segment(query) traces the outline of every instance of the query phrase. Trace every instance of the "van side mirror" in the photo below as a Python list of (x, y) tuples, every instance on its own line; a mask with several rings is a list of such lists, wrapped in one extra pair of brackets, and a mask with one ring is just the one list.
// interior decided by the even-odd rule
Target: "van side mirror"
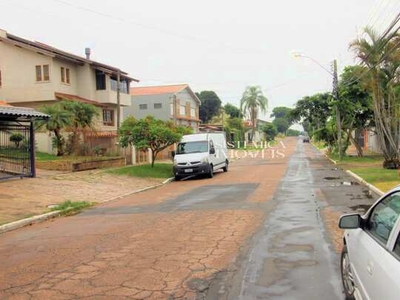
[(171, 155), (173, 159), (174, 158), (176, 154), (176, 152), (175, 151), (171, 151)]
[(339, 222), (339, 228), (344, 229), (355, 229), (360, 228), (362, 223), (362, 219), (360, 215), (358, 214), (349, 214), (347, 215), (341, 216)]
[(213, 147), (211, 147), (209, 153), (211, 154), (215, 154), (215, 148)]

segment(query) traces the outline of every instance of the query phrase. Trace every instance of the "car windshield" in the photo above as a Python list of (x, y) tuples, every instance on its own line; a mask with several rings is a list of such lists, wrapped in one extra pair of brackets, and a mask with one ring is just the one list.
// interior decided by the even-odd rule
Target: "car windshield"
[(193, 142), (179, 143), (177, 149), (177, 154), (185, 154), (196, 153), (207, 152), (208, 150), (208, 142), (206, 141), (197, 141)]

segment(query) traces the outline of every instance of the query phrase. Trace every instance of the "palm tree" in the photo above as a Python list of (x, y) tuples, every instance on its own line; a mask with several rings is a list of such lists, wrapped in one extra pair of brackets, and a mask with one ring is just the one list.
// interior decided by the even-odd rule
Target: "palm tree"
[(61, 130), (69, 126), (71, 126), (72, 122), (72, 116), (71, 112), (64, 109), (59, 103), (49, 106), (45, 106), (40, 110), (44, 113), (50, 115), (49, 120), (38, 120), (38, 127), (45, 126), (47, 131), (54, 132), (55, 136), (53, 140), (53, 147), (57, 149), (57, 156), (62, 156), (64, 153), (64, 149), (65, 141), (63, 135), (61, 134)]
[(61, 100), (60, 104), (65, 110), (71, 112), (71, 116), (72, 120), (71, 124), (72, 128), (72, 135), (70, 135), (70, 139), (69, 144), (71, 153), (75, 153), (77, 150), (79, 139), (80, 130), (83, 130), (88, 128), (92, 129), (94, 125), (94, 120), (99, 114), (98, 109), (95, 105), (79, 102), (70, 101), (66, 100)]
[(240, 105), (241, 107), (241, 112), (245, 115), (249, 116), (252, 124), (252, 132), (251, 141), (255, 135), (256, 123), (257, 119), (259, 110), (263, 113), (265, 113), (267, 109), (268, 103), (268, 99), (264, 96), (260, 87), (258, 86), (248, 86), (242, 96)]
[(397, 169), (400, 165), (399, 154), (398, 149), (400, 140), (399, 131), (400, 126), (399, 117), (399, 101), (400, 99), (398, 91), (399, 85), (398, 81), (399, 77), (400, 54), (399, 45), (400, 36), (396, 33), (392, 33), (379, 39), (377, 33), (370, 28), (365, 28), (366, 38), (361, 38), (354, 41), (349, 46), (354, 50), (357, 56), (368, 68), (368, 72), (364, 78), (373, 100), (373, 104), (375, 123), (377, 133), (385, 160), (383, 166), (390, 169)]

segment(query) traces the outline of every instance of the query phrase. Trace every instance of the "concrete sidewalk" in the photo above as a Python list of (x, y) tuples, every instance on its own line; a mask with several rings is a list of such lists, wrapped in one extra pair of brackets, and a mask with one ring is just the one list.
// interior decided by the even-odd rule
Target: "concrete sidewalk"
[(38, 170), (37, 178), (29, 178), (0, 181), (0, 225), (48, 212), (49, 210), (48, 206), (61, 203), (68, 200), (73, 201), (84, 201), (100, 203), (119, 197), (144, 188), (161, 184), (165, 179), (136, 178), (132, 177), (109, 174), (102, 170), (93, 170), (76, 173), (63, 173), (55, 171)]

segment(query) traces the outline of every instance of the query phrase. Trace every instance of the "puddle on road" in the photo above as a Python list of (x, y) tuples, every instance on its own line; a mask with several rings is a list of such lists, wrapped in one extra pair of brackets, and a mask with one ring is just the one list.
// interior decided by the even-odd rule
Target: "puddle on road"
[(337, 180), (341, 179), (341, 177), (324, 177), (325, 180)]

